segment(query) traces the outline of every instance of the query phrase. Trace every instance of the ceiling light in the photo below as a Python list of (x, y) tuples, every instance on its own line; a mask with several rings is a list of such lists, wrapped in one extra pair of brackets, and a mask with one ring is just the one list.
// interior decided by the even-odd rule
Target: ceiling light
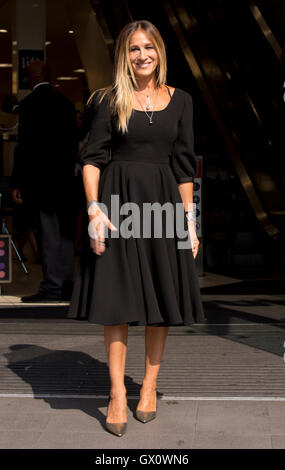
[(72, 72), (79, 73), (85, 73), (85, 69), (81, 68), (77, 68), (79, 69), (76, 69)]
[(0, 33), (8, 33), (8, 30), (6, 29), (0, 29)]
[(71, 29), (67, 32), (70, 34), (74, 34), (74, 30)]
[(12, 64), (6, 63), (0, 63), (0, 68), (11, 68), (12, 66)]
[(78, 80), (78, 77), (62, 76), (58, 77), (57, 76), (56, 80), (61, 81), (65, 81)]
[(45, 44), (47, 46), (52, 44), (52, 42), (50, 41), (46, 41)]

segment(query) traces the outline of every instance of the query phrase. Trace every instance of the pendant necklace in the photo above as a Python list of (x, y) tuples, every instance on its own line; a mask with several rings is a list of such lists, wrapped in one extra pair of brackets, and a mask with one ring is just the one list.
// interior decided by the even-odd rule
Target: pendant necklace
[(149, 95), (144, 95), (147, 96), (147, 101), (146, 108), (143, 107), (138, 97), (139, 96), (136, 96), (143, 110), (148, 117), (149, 121), (149, 124), (151, 124), (153, 123), (152, 119), (154, 110), (158, 95), (159, 88), (157, 88), (156, 97), (154, 102), (153, 109), (151, 113), (151, 115), (149, 115), (147, 111), (150, 111), (151, 107), (151, 103), (150, 100)]

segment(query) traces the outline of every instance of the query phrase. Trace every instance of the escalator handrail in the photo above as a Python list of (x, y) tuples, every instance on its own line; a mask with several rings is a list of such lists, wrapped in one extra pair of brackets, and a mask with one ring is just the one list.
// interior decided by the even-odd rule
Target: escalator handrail
[(283, 50), (273, 32), (268, 24), (265, 19), (260, 9), (256, 4), (254, 0), (248, 0), (250, 11), (254, 19), (258, 25), (264, 37), (269, 44), (273, 51), (278, 61), (281, 63), (283, 59)]
[[(177, 38), (182, 50), (184, 56), (188, 64), (213, 117), (227, 147), (229, 154), (238, 176), (258, 220), (265, 231), (271, 238), (277, 238), (281, 235), (277, 227), (273, 224), (264, 208), (259, 196), (251, 179), (241, 159), (233, 140), (232, 136), (225, 125), (224, 121), (217, 106), (198, 62), (183, 32), (180, 22), (180, 20), (186, 30), (189, 23), (188, 15), (184, 8), (175, 1), (174, 1), (177, 13), (177, 16), (169, 0), (164, 0), (163, 5), (170, 24)], [(181, 19), (182, 15), (186, 20)]]

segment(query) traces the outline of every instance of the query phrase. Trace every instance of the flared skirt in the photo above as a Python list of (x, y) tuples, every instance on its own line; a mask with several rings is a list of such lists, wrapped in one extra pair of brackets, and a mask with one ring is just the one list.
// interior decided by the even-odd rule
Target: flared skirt
[[(88, 223), (87, 216), (83, 229), (83, 247), (75, 277), (74, 287), (68, 314), (69, 318), (85, 319), (91, 322), (104, 325), (117, 325), (121, 324), (162, 326), (187, 325), (205, 321), (197, 272), (191, 246), (184, 233), (182, 237), (174, 229), (169, 231), (171, 223), (163, 212), (161, 230), (158, 237), (154, 229), (155, 225), (154, 218), (148, 219), (152, 223), (151, 228), (143, 225), (146, 219), (144, 208), (155, 203), (162, 206), (168, 203), (173, 209), (173, 221), (175, 225), (178, 204), (182, 205), (182, 199), (173, 173), (169, 164), (128, 161), (111, 161), (101, 175), (98, 190), (99, 201), (107, 208), (109, 220), (118, 228), (115, 238), (109, 228), (107, 235), (107, 248), (101, 256), (96, 255), (91, 248), (87, 229)], [(187, 221), (185, 216), (184, 228), (187, 233)], [(113, 218), (112, 214), (118, 214), (118, 206), (120, 213)], [(133, 220), (138, 221), (135, 228)]]

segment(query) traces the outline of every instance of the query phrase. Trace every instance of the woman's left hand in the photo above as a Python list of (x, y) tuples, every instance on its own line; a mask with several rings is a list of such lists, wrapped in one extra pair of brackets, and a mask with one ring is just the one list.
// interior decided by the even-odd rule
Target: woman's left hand
[(191, 241), (191, 245), (194, 258), (195, 259), (198, 253), (199, 245), (199, 241), (196, 234), (195, 222), (193, 221), (188, 221), (188, 227)]

